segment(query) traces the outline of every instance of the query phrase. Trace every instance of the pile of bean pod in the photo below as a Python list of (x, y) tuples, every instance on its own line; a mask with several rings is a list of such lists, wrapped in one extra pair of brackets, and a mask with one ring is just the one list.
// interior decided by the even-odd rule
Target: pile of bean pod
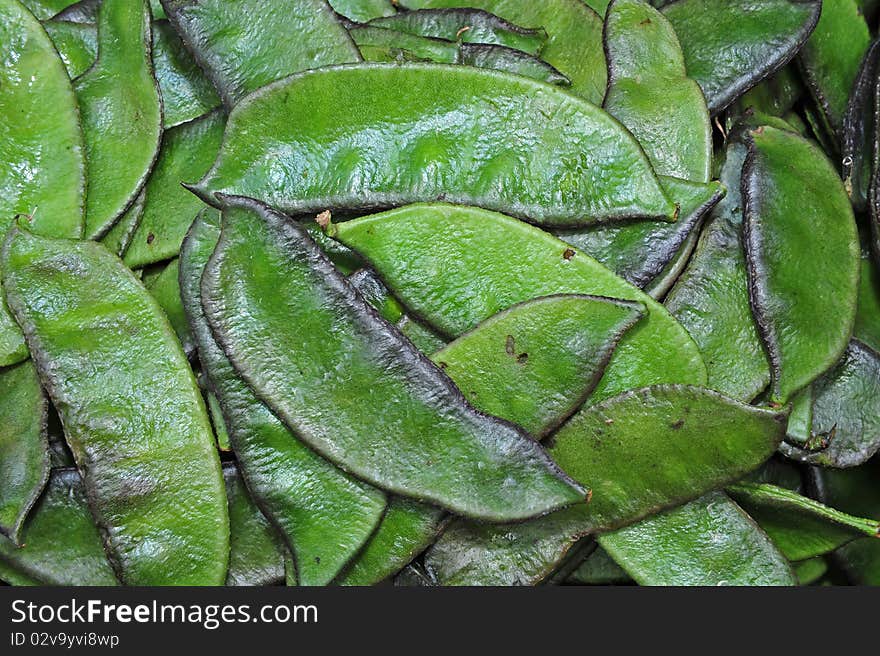
[(880, 585), (880, 199), (880, 49), (878, 0), (84, 0), (0, 0), (0, 579), (12, 585), (719, 585)]

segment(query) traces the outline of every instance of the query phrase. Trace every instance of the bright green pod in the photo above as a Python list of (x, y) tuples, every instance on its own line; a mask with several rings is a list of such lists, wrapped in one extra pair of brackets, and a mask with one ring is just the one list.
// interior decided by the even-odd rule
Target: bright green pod
[(85, 237), (92, 238), (102, 237), (134, 200), (144, 183), (158, 153), (162, 129), (161, 99), (152, 68), (150, 12), (146, 0), (137, 0), (129, 2), (110, 2), (102, 5), (98, 15), (98, 57), (94, 66), (76, 80), (75, 85), (83, 128), (88, 180), (85, 208)]
[(540, 2), (524, 2), (520, 0), (402, 0), (399, 5), (412, 9), (435, 8), (475, 8), (485, 10), (519, 26), (530, 28), (541, 28), (547, 32), (548, 39), (541, 53), (541, 58), (571, 80), (571, 92), (595, 104), (601, 103), (607, 84), (607, 77), (604, 53), (602, 47), (602, 20), (592, 9), (580, 0), (544, 0)]
[(811, 382), (834, 364), (846, 349), (855, 320), (860, 260), (860, 249), (856, 225), (851, 205), (836, 170), (818, 147), (795, 134), (770, 127), (763, 127), (748, 132), (749, 152), (743, 171), (742, 186), (744, 206), (744, 242), (749, 271), (749, 290), (751, 307), (771, 363), (772, 402), (783, 403), (795, 392)]
[(62, 21), (51, 20), (43, 23), (44, 27), (52, 40), (67, 70), (70, 79), (74, 79), (89, 69), (94, 63), (97, 57), (97, 30), (93, 25)]
[(162, 309), (179, 340), (185, 354), (189, 355), (195, 351), (195, 339), (189, 325), (182, 301), (179, 283), (179, 259), (174, 259), (166, 265), (162, 271), (147, 287), (150, 293)]
[(708, 371), (708, 387), (744, 401), (750, 401), (765, 389), (770, 379), (770, 370), (749, 305), (747, 269), (742, 240), (742, 214), (741, 175), (747, 149), (736, 136), (730, 136), (720, 177), (727, 190), (727, 195), (715, 208), (703, 230), (689, 264), (665, 299), (665, 306), (686, 329), (699, 346)]
[(794, 57), (813, 32), (823, 4), (820, 0), (752, 0), (746, 5), (728, 0), (676, 0), (665, 5), (661, 10), (674, 27), (681, 43), (688, 74), (700, 84), (712, 115), (718, 114), (751, 88), (783, 67)]
[[(880, 519), (880, 475), (880, 461), (874, 460), (862, 466), (844, 470), (824, 469), (814, 468), (812, 472), (820, 500), (828, 505), (857, 516)], [(853, 542), (837, 550), (832, 558), (844, 570), (853, 583), (860, 585), (880, 586), (880, 540), (864, 538)]]
[(200, 391), (178, 341), (158, 305), (131, 272), (99, 243), (41, 238), (18, 227), (10, 231), (1, 256), (8, 304), (23, 330), (43, 385), (62, 419), (67, 441), (83, 474), (92, 512), (107, 541), (108, 553), (121, 582), (136, 585), (217, 585), (225, 580), (228, 551), (228, 519), (220, 465)]
[(234, 463), (224, 463), (223, 470), (228, 502), (230, 526), (230, 544), (229, 567), (226, 580), (226, 586), (260, 586), (277, 584), (284, 581), (285, 577), (284, 557), (281, 545), (274, 529), (251, 498), (239, 472)]
[(200, 285), (204, 269), (220, 238), (220, 218), (214, 210), (205, 210), (194, 222), (181, 251), (180, 284), (184, 307), (197, 342), (200, 360), (220, 405), (230, 441), (250, 490), (271, 522), (277, 527), (295, 561), (290, 572), (300, 585), (326, 585), (365, 543), (378, 525), (386, 506), (385, 493), (350, 477), (305, 446), (272, 412), (239, 377), (216, 342), (205, 319), (202, 307)]
[(329, 0), (330, 7), (340, 15), (353, 21), (364, 23), (376, 18), (393, 15), (396, 13), (395, 4), (390, 0)]
[(821, 15), (814, 31), (799, 53), (798, 61), (805, 81), (822, 113), (831, 133), (839, 137), (851, 92), (863, 59), (871, 40), (871, 35), (867, 24), (859, 9), (856, 0), (833, 0), (822, 3)]
[[(16, 0), (1, 0), (0, 5), (0, 151), (0, 234), (5, 234), (17, 214), (30, 217), (32, 228), (41, 234), (74, 238), (82, 235), (85, 182), (82, 141), (76, 99), (64, 66), (49, 37), (34, 16)], [(0, 367), (14, 364), (28, 357), (24, 339), (8, 312), (0, 289)]]
[[(641, 585), (662, 586), (795, 586), (796, 581), (789, 563), (773, 542), (744, 511), (721, 492), (713, 492), (696, 502), (689, 503), (681, 508), (640, 521), (637, 530), (615, 532), (615, 539), (599, 540), (612, 558)], [(645, 552), (648, 544), (653, 551)]]
[[(866, 462), (880, 450), (880, 353), (858, 340), (853, 338), (839, 362), (813, 384), (812, 419), (810, 441), (805, 444), (787, 442), (783, 446), (783, 453), (796, 460), (829, 467), (852, 467)], [(808, 448), (814, 443), (820, 448)]]
[(163, 126), (167, 129), (195, 119), (218, 107), (221, 101), (210, 81), (203, 74), (169, 23), (165, 20), (153, 22), (152, 29), (152, 59), (163, 103)]
[(705, 383), (705, 367), (694, 342), (661, 305), (583, 253), (539, 229), (506, 216), (481, 209), (446, 205), (416, 205), (331, 226), (330, 234), (365, 258), (410, 312), (450, 338), (460, 336), (484, 320), (521, 301), (553, 294), (587, 294), (640, 302), (647, 308), (648, 316), (621, 341), (593, 397), (597, 401), (641, 385), (671, 382), (701, 385)]
[(441, 9), (423, 9), (398, 13), (392, 16), (374, 19), (368, 25), (419, 36), (436, 38), (461, 43), (498, 45), (518, 50), (539, 57), (548, 37), (547, 32), (542, 28), (529, 29), (518, 26), (484, 10), (472, 8), (443, 8)]
[(181, 181), (201, 176), (208, 170), (220, 147), (226, 118), (222, 112), (216, 111), (203, 117), (169, 130), (165, 135), (159, 157), (145, 187), (145, 202), (143, 214), (124, 257), (125, 263), (132, 268), (138, 268), (177, 256), (185, 234), (197, 214), (205, 205), (180, 185)]
[[(540, 439), (564, 422), (585, 400), (596, 386), (619, 339), (644, 315), (637, 303), (577, 295), (559, 295), (543, 297), (521, 303), (490, 318), (473, 330), (436, 352), (431, 359), (441, 367), (471, 404), (478, 410), (518, 424)], [(414, 503), (406, 499), (393, 499), (379, 528), (340, 582), (345, 585), (367, 585), (377, 583), (398, 571), (429, 545), (440, 529), (441, 516), (435, 508)]]
[(426, 565), (441, 585), (485, 585), (534, 584), (549, 576), (572, 548), (583, 536), (628, 524), (690, 500), (742, 477), (771, 456), (784, 436), (786, 415), (742, 404), (705, 389), (680, 386), (658, 386), (625, 393), (579, 412), (555, 434), (548, 450), (557, 463), (592, 490), (591, 503), (572, 507), (522, 524), (492, 525), (460, 521), (453, 524), (427, 553)]
[(143, 217), (145, 201), (145, 193), (143, 189), (133, 203), (106, 234), (98, 240), (111, 252), (122, 258), (127, 250)]
[(49, 459), (47, 433), (47, 401), (32, 361), (28, 360), (0, 370), (0, 480), (4, 481), (0, 489), (0, 532), (12, 541), (20, 544), (20, 535), (23, 524), (46, 484), (49, 474)]
[(880, 521), (852, 516), (824, 505), (814, 500), (778, 486), (766, 484), (739, 483), (728, 488), (729, 492), (758, 523), (790, 561), (804, 560), (828, 553), (860, 537), (880, 538)]
[[(689, 243), (697, 236), (705, 219), (726, 194), (725, 188), (719, 183), (700, 184), (674, 178), (661, 177), (661, 182), (669, 196), (678, 200), (680, 209), (679, 219), (673, 223), (650, 221), (629, 222), (621, 225), (602, 225), (576, 230), (555, 231), (557, 237), (594, 258), (607, 268), (637, 287), (647, 290), (664, 287), (661, 283), (665, 272), (673, 267), (683, 252), (686, 261), (692, 247)], [(651, 297), (658, 298), (659, 294), (649, 291)]]
[(466, 402), (449, 379), (358, 295), (299, 225), (255, 200), (220, 196), (225, 207), (221, 239), (202, 277), (202, 305), (214, 336), (237, 371), (263, 401), (310, 447), (347, 471), (390, 492), (436, 504), (455, 513), (491, 521), (522, 520), (583, 501), (586, 492), (559, 470), (536, 442), (521, 429), (505, 421), (479, 413)]
[(89, 511), (83, 483), (76, 469), (56, 469), (51, 473), (45, 493), (36, 504), (22, 532), (23, 547), (19, 547), (0, 536), (0, 579), (13, 585), (116, 586), (118, 582), (104, 552), (101, 536)]
[(383, 28), (367, 26), (357, 26), (348, 30), (365, 61), (382, 63), (429, 62), (462, 65), (508, 72), (552, 84), (569, 87), (571, 81), (550, 65), (536, 57), (515, 49), (502, 46), (451, 42), (434, 38), (418, 36)]
[(626, 130), (604, 111), (559, 89), (520, 76), (469, 67), (432, 64), (393, 65), (368, 63), (306, 72), (268, 86), (239, 103), (230, 115), (221, 151), (211, 171), (192, 189), (207, 203), (216, 204), (215, 192), (254, 197), (292, 215), (329, 209), (368, 210), (439, 199), (494, 209), (554, 227), (579, 226), (612, 219), (637, 218), (673, 219), (675, 213), (640, 146)]
[(613, 0), (608, 7), (603, 37), (607, 60), (609, 82), (603, 105), (604, 109), (626, 126), (641, 143), (658, 174), (706, 183), (711, 179), (713, 147), (712, 128), (705, 99), (699, 85), (688, 77), (680, 44), (672, 25), (660, 12), (641, 0)]
[(231, 8), (226, 0), (161, 0), (168, 18), (185, 45), (216, 88), (225, 105), (230, 108), (248, 94), (276, 80), (308, 69), (360, 61), (357, 48), (328, 4), (322, 0), (241, 0)]

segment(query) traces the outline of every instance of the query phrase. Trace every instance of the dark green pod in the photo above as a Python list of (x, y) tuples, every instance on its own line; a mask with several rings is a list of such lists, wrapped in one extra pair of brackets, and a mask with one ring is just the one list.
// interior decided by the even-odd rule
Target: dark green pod
[(133, 203), (119, 219), (113, 227), (99, 240), (109, 251), (122, 258), (127, 250), (143, 217), (145, 201), (145, 193), (143, 189)]
[(160, 154), (145, 188), (145, 202), (143, 215), (123, 259), (129, 267), (136, 268), (169, 259), (178, 255), (181, 243), (192, 221), (204, 205), (179, 184), (183, 181), (201, 176), (208, 170), (220, 147), (226, 118), (221, 111), (215, 111), (203, 117), (168, 130), (164, 138)]
[(842, 120), (841, 143), (842, 179), (856, 211), (863, 211), (867, 210), (871, 177), (871, 170), (876, 138), (876, 126), (875, 100), (880, 60), (880, 40), (875, 40), (870, 46), (865, 54), (851, 91), (846, 110)]
[(747, 6), (728, 0), (675, 0), (663, 6), (662, 12), (673, 25), (680, 40), (688, 73), (699, 83), (706, 97), (710, 112), (715, 116), (754, 86), (780, 69), (794, 57), (815, 29), (822, 6), (820, 0), (752, 0)]
[(728, 488), (729, 492), (761, 526), (790, 561), (804, 560), (828, 553), (860, 537), (880, 538), (880, 521), (852, 516), (824, 505), (814, 500), (778, 486), (766, 484), (740, 483)]
[(101, 537), (88, 508), (85, 488), (76, 469), (57, 469), (52, 472), (45, 492), (35, 506), (22, 534), (23, 547), (17, 547), (10, 541), (0, 536), (0, 578), (13, 585), (116, 586), (118, 582), (103, 550)]
[(230, 108), (246, 95), (278, 79), (312, 68), (359, 61), (360, 57), (356, 47), (328, 4), (322, 0), (240, 0), (232, 8), (226, 0), (161, 0), (168, 19), (196, 61), (214, 85), (226, 106)]
[(49, 474), (49, 459), (47, 435), (47, 401), (32, 361), (28, 360), (16, 365), (0, 369), (0, 480), (4, 481), (0, 489), (0, 532), (14, 542), (20, 543), (20, 533), (25, 520), (46, 484)]
[(541, 53), (541, 58), (571, 80), (571, 92), (595, 104), (601, 103), (607, 84), (607, 78), (604, 53), (602, 47), (602, 21), (598, 14), (581, 0), (548, 0), (524, 2), (517, 0), (403, 0), (398, 4), (410, 9), (437, 8), (477, 8), (491, 13), (519, 26), (530, 28), (541, 28), (547, 32), (548, 39)]
[(870, 44), (871, 36), (867, 23), (861, 14), (856, 0), (834, 0), (823, 2), (821, 15), (814, 31), (799, 53), (798, 59), (804, 79), (822, 113), (829, 132), (839, 138), (851, 91), (864, 56)]
[[(522, 77), (477, 68), (431, 64), (394, 65), (369, 63), (310, 71), (267, 86), (236, 106), (230, 115), (221, 152), (211, 171), (192, 189), (206, 202), (216, 205), (215, 192), (254, 197), (292, 215), (319, 212), (326, 209), (369, 210), (438, 199), (495, 209), (553, 227), (580, 226), (613, 219), (638, 218), (674, 219), (675, 207), (666, 197), (641, 147), (621, 125), (600, 109), (557, 88)], [(391, 87), (398, 91), (391, 97), (385, 91)]]
[(462, 43), (498, 45), (519, 50), (531, 55), (539, 56), (548, 38), (547, 32), (542, 28), (529, 29), (521, 27), (483, 10), (471, 8), (447, 8), (443, 9), (424, 9), (398, 13), (392, 16), (374, 19), (368, 25), (419, 36), (436, 38)]
[(141, 189), (157, 156), (162, 128), (161, 96), (153, 72), (151, 57), (151, 33), (150, 12), (146, 0), (127, 2), (107, 2), (98, 13), (98, 58), (93, 66), (75, 82), (84, 138), (88, 180), (85, 208), (85, 237), (92, 238), (103, 236), (134, 200)]
[(99, 243), (41, 238), (18, 227), (10, 231), (1, 256), (8, 303), (23, 330), (43, 384), (63, 421), (66, 438), (82, 472), (93, 514), (104, 535), (110, 557), (122, 582), (130, 584), (155, 585), (168, 584), (215, 585), (224, 582), (228, 552), (228, 518), (220, 465), (200, 391), (178, 341), (158, 305), (129, 270)]
[(226, 586), (259, 586), (276, 584), (284, 581), (285, 577), (284, 557), (281, 544), (274, 529), (250, 497), (240, 474), (234, 463), (224, 463), (223, 470), (228, 502), (230, 522), (230, 545), (229, 568), (226, 580)]
[(846, 348), (855, 321), (860, 261), (860, 249), (854, 215), (846, 193), (835, 169), (818, 147), (794, 134), (771, 127), (762, 127), (749, 132), (749, 153), (743, 169), (742, 190), (744, 205), (744, 242), (749, 271), (749, 296), (754, 315), (771, 363), (772, 400), (783, 404), (795, 392), (811, 382), (835, 363)]
[(220, 404), (231, 444), (237, 456), (242, 473), (253, 496), (271, 522), (275, 525), (295, 559), (291, 574), (302, 585), (326, 585), (364, 544), (379, 523), (386, 506), (386, 497), (382, 492), (348, 476), (305, 446), (272, 412), (239, 377), (214, 339), (202, 310), (200, 283), (204, 269), (220, 238), (220, 216), (213, 210), (205, 210), (194, 222), (181, 250), (180, 285), (184, 306), (198, 345), (200, 360)]
[(635, 286), (646, 290), (655, 299), (658, 295), (649, 290), (663, 278), (664, 271), (673, 264), (683, 250), (687, 260), (688, 242), (698, 235), (704, 220), (726, 194), (725, 188), (718, 183), (700, 184), (672, 178), (660, 177), (661, 181), (668, 195), (679, 200), (680, 218), (674, 223), (642, 221), (555, 232), (557, 237), (594, 258), (606, 267)]
[(851, 467), (864, 463), (880, 450), (880, 353), (854, 338), (839, 362), (813, 384), (811, 435), (814, 441), (818, 440), (824, 448), (812, 449), (801, 443), (785, 443), (782, 451), (789, 457), (803, 462), (832, 467)]
[(255, 200), (221, 196), (225, 209), (221, 239), (202, 277), (202, 306), (215, 337), (240, 375), (304, 442), (348, 471), (391, 492), (435, 503), (456, 513), (497, 521), (527, 518), (584, 500), (585, 492), (554, 466), (543, 450), (520, 428), (478, 412), (465, 402), (449, 379), (357, 294), (297, 224)]
[(74, 4), (73, 0), (23, 0), (22, 4), (30, 11), (32, 12), (37, 19), (42, 21), (50, 18), (73, 3)]

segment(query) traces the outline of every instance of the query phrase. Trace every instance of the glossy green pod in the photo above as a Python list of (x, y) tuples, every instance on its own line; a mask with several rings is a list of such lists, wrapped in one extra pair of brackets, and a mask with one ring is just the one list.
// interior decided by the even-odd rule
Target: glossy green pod
[(770, 368), (749, 306), (747, 269), (742, 240), (742, 211), (741, 182), (742, 168), (747, 152), (745, 145), (735, 136), (731, 136), (726, 149), (720, 177), (727, 190), (727, 195), (715, 208), (703, 230), (689, 264), (665, 299), (665, 306), (686, 329), (699, 346), (708, 371), (708, 387), (744, 401), (750, 401), (766, 388), (770, 379)]
[(210, 166), (220, 147), (225, 123), (225, 115), (220, 111), (215, 111), (210, 114), (167, 131), (165, 135), (159, 157), (145, 187), (145, 202), (143, 214), (124, 257), (125, 263), (132, 269), (176, 257), (185, 234), (196, 215), (204, 206), (199, 200), (181, 186), (180, 182), (203, 175)]
[(189, 325), (187, 317), (182, 303), (179, 282), (179, 259), (174, 259), (166, 265), (160, 274), (146, 287), (164, 312), (180, 342), (185, 354), (190, 355), (195, 349), (195, 339)]
[(521, 303), (498, 313), (434, 354), (432, 358), (454, 382), (468, 401), (482, 412), (508, 420), (520, 426), (537, 438), (543, 439), (557, 428), (582, 405), (597, 386), (621, 338), (646, 314), (638, 303), (578, 295), (557, 295), (543, 297)]
[[(699, 385), (705, 383), (705, 367), (694, 342), (661, 305), (589, 257), (543, 231), (506, 216), (480, 209), (447, 205), (416, 205), (331, 226), (331, 235), (363, 256), (411, 313), (449, 337), (457, 337), (498, 312), (524, 300), (554, 294), (588, 294), (634, 301), (644, 304), (649, 316), (623, 338), (593, 398), (606, 398), (637, 386), (673, 382)], [(437, 284), (440, 275), (444, 284)]]
[(214, 85), (228, 109), (248, 94), (276, 80), (308, 69), (359, 61), (358, 50), (328, 4), (322, 0), (241, 0), (231, 7), (226, 0), (161, 0), (168, 19), (196, 61)]
[(602, 225), (576, 230), (555, 231), (557, 237), (599, 261), (603, 265), (635, 286), (644, 289), (649, 289), (662, 278), (665, 270), (671, 266), (683, 249), (687, 250), (688, 241), (698, 233), (705, 219), (726, 194), (725, 188), (719, 183), (700, 184), (672, 178), (660, 177), (661, 181), (669, 196), (678, 199), (681, 217), (675, 222), (641, 221), (622, 224)]
[(221, 584), (225, 579), (228, 550), (228, 519), (221, 471), (201, 393), (178, 342), (158, 305), (124, 264), (97, 242), (44, 239), (17, 227), (9, 232), (1, 256), (8, 303), (24, 332), (44, 386), (63, 421), (66, 437), (84, 478), (91, 509), (103, 533), (114, 568), (124, 583), (145, 585), (180, 584), (201, 585)]
[(270, 521), (275, 525), (295, 560), (290, 573), (302, 585), (326, 585), (365, 543), (380, 521), (386, 505), (384, 493), (350, 477), (303, 445), (239, 377), (214, 339), (202, 310), (200, 284), (204, 269), (220, 238), (220, 217), (215, 210), (205, 210), (194, 222), (181, 251), (180, 284), (184, 307), (197, 342), (200, 360), (221, 407), (229, 438), (250, 491)]
[(742, 190), (744, 205), (744, 242), (749, 271), (750, 304), (771, 363), (772, 400), (782, 404), (795, 392), (822, 374), (840, 358), (848, 343), (855, 319), (860, 261), (860, 249), (853, 211), (846, 193), (835, 169), (818, 147), (798, 136), (772, 127), (764, 127), (748, 132), (749, 153), (743, 169)]
[[(812, 472), (819, 499), (823, 502), (842, 511), (859, 516), (880, 519), (880, 488), (878, 484), (880, 469), (880, 461), (874, 460), (864, 465), (851, 469), (841, 470), (813, 468)], [(880, 586), (880, 540), (866, 538), (858, 540), (839, 549), (833, 554), (833, 560), (842, 568), (854, 584)]]
[(715, 116), (747, 91), (780, 69), (794, 57), (815, 29), (822, 5), (820, 0), (751, 0), (747, 6), (728, 0), (676, 0), (665, 5), (661, 10), (674, 27), (681, 43), (688, 75), (699, 83), (706, 97), (710, 112)]
[[(644, 315), (638, 304), (586, 296), (559, 295), (539, 298), (521, 303), (490, 318), (471, 331), (435, 353), (432, 358), (450, 377), (470, 403), (479, 410), (518, 424), (535, 437), (544, 437), (571, 415), (594, 389), (619, 339)], [(441, 516), (435, 508), (414, 503), (406, 499), (393, 499), (377, 531), (339, 582), (344, 585), (367, 585), (377, 583), (398, 571), (429, 545), (440, 529)]]
[(594, 532), (613, 529), (690, 500), (733, 481), (757, 467), (775, 451), (784, 435), (786, 415), (742, 404), (705, 389), (680, 386), (659, 386), (625, 393), (580, 411), (555, 434), (548, 451), (560, 466), (592, 489), (591, 504), (569, 508), (522, 524), (491, 525), (460, 521), (453, 524), (427, 553), (426, 564), (441, 584), (462, 585), (534, 584), (547, 578), (579, 539)]
[(19, 543), (23, 524), (46, 484), (49, 474), (49, 459), (47, 435), (47, 401), (32, 361), (28, 360), (16, 365), (0, 369), (0, 480), (4, 481), (0, 489), (0, 532), (14, 542)]
[(519, 0), (403, 0), (398, 4), (409, 9), (434, 8), (475, 8), (485, 10), (519, 26), (530, 28), (542, 28), (548, 33), (548, 39), (541, 53), (542, 58), (571, 80), (571, 92), (595, 104), (601, 103), (607, 84), (607, 77), (604, 53), (602, 49), (602, 20), (592, 9), (580, 0), (544, 0), (540, 2), (523, 2)]
[[(64, 66), (49, 37), (34, 16), (16, 0), (1, 0), (0, 5), (0, 151), (0, 234), (5, 234), (17, 214), (29, 216), (34, 230), (42, 234), (71, 238), (81, 236), (85, 187), (83, 149), (76, 99)], [(0, 297), (0, 366), (11, 365), (28, 357), (23, 338)]]
[[(797, 584), (790, 565), (774, 543), (742, 509), (721, 492), (713, 492), (697, 501), (639, 522), (637, 531), (616, 531), (614, 539), (599, 540), (611, 557), (641, 585), (666, 586), (788, 586)], [(655, 550), (646, 552), (647, 543)]]
[(396, 13), (395, 4), (390, 0), (329, 0), (330, 6), (340, 15), (353, 21), (364, 23), (376, 18), (393, 15)]
[(711, 125), (705, 99), (699, 85), (687, 75), (681, 47), (673, 27), (661, 13), (641, 0), (614, 0), (608, 6), (603, 37), (608, 66), (609, 85), (603, 102), (604, 109), (626, 126), (641, 143), (658, 174), (707, 183), (711, 178), (713, 146)]
[(67, 70), (70, 79), (74, 79), (85, 72), (93, 65), (97, 55), (97, 30), (93, 25), (62, 21), (49, 20), (42, 24), (52, 40)]
[(202, 305), (212, 332), (237, 371), (268, 406), (310, 447), (356, 476), (397, 494), (431, 502), (456, 513), (494, 521), (523, 519), (583, 501), (586, 492), (553, 465), (546, 453), (521, 428), (475, 411), (461, 396), (450, 380), (357, 294), (298, 225), (259, 202), (238, 197), (220, 197), (226, 206), (220, 241), (202, 276)]
[(801, 444), (784, 443), (782, 451), (789, 457), (804, 462), (831, 467), (852, 467), (866, 462), (880, 450), (880, 367), (880, 353), (858, 340), (853, 338), (839, 362), (813, 384), (813, 392), (811, 436), (825, 448), (811, 449)]
[[(629, 133), (604, 111), (559, 89), (523, 77), (477, 68), (431, 64), (396, 65), (367, 63), (306, 72), (268, 86), (239, 103), (230, 115), (221, 151), (212, 169), (193, 189), (205, 202), (216, 204), (215, 192), (251, 196), (293, 215), (332, 209), (367, 210), (440, 199), (503, 211), (538, 223), (559, 227), (584, 225), (614, 218), (674, 218), (675, 208), (665, 195), (643, 151)], [(390, 87), (398, 91), (391, 97), (386, 92)]]
[(224, 463), (223, 470), (229, 509), (230, 527), (230, 545), (229, 568), (226, 580), (226, 586), (259, 586), (276, 584), (285, 580), (285, 568), (282, 547), (274, 529), (250, 497), (240, 474), (234, 463)]
[(868, 205), (869, 189), (871, 182), (871, 170), (876, 137), (876, 118), (875, 107), (878, 67), (880, 63), (880, 40), (875, 40), (869, 47), (865, 54), (850, 93), (845, 114), (843, 115), (841, 133), (841, 160), (842, 168), (841, 177), (856, 211), (865, 211)]
[(864, 56), (870, 44), (871, 36), (868, 25), (861, 14), (856, 0), (833, 0), (823, 2), (821, 15), (814, 31), (799, 53), (798, 60), (804, 79), (814, 99), (820, 108), (832, 134), (839, 136), (851, 91)]
[(211, 83), (198, 67), (169, 23), (165, 20), (152, 22), (152, 58), (156, 76), (163, 102), (163, 125), (167, 129), (195, 119), (220, 106), (220, 99)]
[(778, 486), (766, 484), (739, 483), (728, 488), (729, 492), (760, 525), (790, 561), (804, 560), (828, 553), (860, 537), (880, 538), (880, 521), (852, 516), (824, 505), (814, 500)]
[(119, 584), (104, 552), (100, 534), (95, 525), (86, 500), (86, 490), (76, 469), (56, 469), (51, 473), (46, 490), (35, 506), (24, 528), (22, 539), (24, 546), (18, 547), (0, 535), (0, 578), (13, 585), (114, 586)]
[(134, 200), (144, 183), (158, 153), (162, 127), (161, 97), (152, 69), (150, 12), (145, 0), (128, 2), (109, 2), (98, 11), (98, 58), (92, 67), (74, 82), (82, 121), (88, 180), (85, 208), (85, 237), (98, 238), (106, 232)]
[(372, 26), (356, 26), (348, 30), (357, 45), (365, 61), (383, 63), (427, 62), (464, 65), (507, 72), (562, 86), (570, 86), (570, 80), (550, 65), (536, 57), (515, 49), (502, 46), (451, 42), (434, 38), (418, 36)]
[(476, 44), (490, 44), (513, 48), (532, 55), (539, 56), (548, 38), (547, 32), (542, 28), (525, 28), (511, 23), (495, 15), (480, 9), (470, 8), (445, 8), (441, 9), (424, 9), (398, 13), (392, 16), (379, 18), (370, 21), (369, 25), (398, 31), (418, 36), (431, 37), (456, 42)]

